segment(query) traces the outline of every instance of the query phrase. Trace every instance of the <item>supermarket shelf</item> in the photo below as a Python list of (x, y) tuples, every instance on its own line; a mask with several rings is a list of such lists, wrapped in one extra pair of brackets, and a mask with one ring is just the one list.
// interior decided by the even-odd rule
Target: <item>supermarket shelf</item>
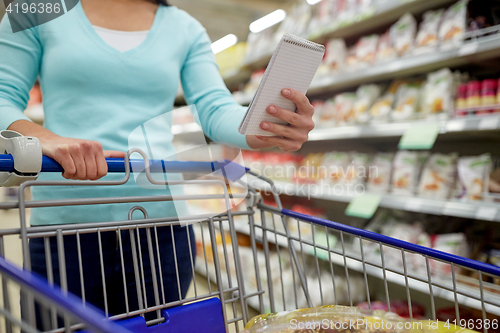
[(345, 72), (332, 76), (328, 76), (316, 77), (313, 81), (309, 90), (308, 95), (315, 95), (328, 92), (329, 93), (342, 89), (356, 86), (364, 83), (418, 74), (427, 73), (445, 67), (452, 67), (464, 65), (472, 62), (500, 56), (500, 38), (494, 35), (467, 42), (459, 47), (420, 55), (412, 55), (397, 59), (389, 63), (385, 63), (372, 66), (359, 70), (351, 72)]
[(371, 32), (375, 28), (393, 23), (406, 13), (410, 13), (417, 15), (427, 10), (445, 6), (457, 2), (453, 0), (436, 0), (432, 1), (420, 0), (392, 0), (380, 5), (372, 14), (366, 17), (359, 18), (352, 23), (338, 28), (331, 31), (325, 31), (319, 37), (312, 38), (315, 42), (322, 43), (326, 42), (329, 38), (347, 38), (364, 34)]
[[(387, 194), (381, 194), (382, 197), (380, 207), (436, 215), (451, 216), (489, 221), (500, 222), (500, 204), (490, 202), (431, 199), (420, 197), (406, 196)], [(287, 195), (349, 203), (355, 197), (352, 195), (342, 195), (330, 194), (326, 190), (321, 193), (315, 193), (311, 192), (307, 185), (302, 188), (294, 184), (281, 182), (276, 182), (276, 188), (281, 193)], [(251, 185), (256, 188), (269, 191), (269, 186), (258, 180), (251, 183)]]
[[(331, 38), (347, 38), (368, 33), (375, 28), (395, 22), (405, 13), (419, 14), (429, 9), (435, 8), (457, 2), (454, 0), (436, 0), (432, 1), (426, 0), (391, 0), (382, 5), (370, 15), (363, 17), (356, 18), (353, 23), (336, 28), (333, 30), (321, 32), (315, 36), (311, 36), (310, 39), (319, 43), (324, 43)], [(232, 74), (225, 77), (228, 85), (233, 85), (237, 82), (248, 80), (252, 71), (266, 67), (272, 55), (272, 51), (271, 53), (252, 59), (246, 61), (243, 65), (239, 75)]]
[[(331, 128), (316, 129), (311, 132), (309, 136), (309, 141), (322, 141), (361, 138), (392, 137), (397, 137), (401, 136), (411, 127), (416, 124), (429, 122), (430, 120), (420, 121), (366, 125), (358, 126), (347, 126)], [(445, 135), (449, 133), (458, 133), (488, 131), (500, 130), (500, 114), (497, 115), (474, 116), (447, 120), (439, 120), (440, 128), (440, 135)], [(188, 124), (184, 125), (174, 125), (171, 132), (178, 138), (191, 135), (197, 133), (202, 133), (200, 127), (195, 124)]]
[[(392, 137), (398, 137), (403, 135), (408, 129), (417, 124), (422, 124), (432, 122), (432, 120), (421, 120), (417, 121), (396, 123), (373, 124), (357, 126), (347, 126), (331, 128), (316, 129), (311, 132), (309, 137), (309, 141), (316, 141), (337, 140), (359, 138)], [(437, 120), (440, 126), (440, 134), (444, 135), (448, 133), (484, 131), (491, 130), (496, 130), (500, 129), (500, 114), (488, 116), (475, 116), (446, 120)]]

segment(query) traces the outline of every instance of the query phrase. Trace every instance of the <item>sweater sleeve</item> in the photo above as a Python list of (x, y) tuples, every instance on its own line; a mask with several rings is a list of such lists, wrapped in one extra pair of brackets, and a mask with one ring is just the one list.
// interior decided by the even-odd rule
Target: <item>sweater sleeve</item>
[(188, 37), (191, 42), (187, 57), (181, 72), (181, 82), (183, 87), (185, 98), (188, 105), (195, 105), (204, 133), (214, 141), (245, 149), (249, 149), (245, 136), (238, 132), (238, 127), (247, 109), (236, 103), (229, 91), (226, 87), (220, 75), (211, 46), (211, 42), (205, 29), (196, 21), (190, 17), (191, 23), (187, 31)]
[(30, 120), (23, 114), (23, 110), (26, 109), (29, 98), (29, 93), (35, 82), (39, 72), (42, 49), (40, 42), (36, 34), (36, 28), (29, 29), (19, 32), (13, 34), (7, 13), (0, 24), (0, 130), (6, 129), (14, 122), (21, 119)]

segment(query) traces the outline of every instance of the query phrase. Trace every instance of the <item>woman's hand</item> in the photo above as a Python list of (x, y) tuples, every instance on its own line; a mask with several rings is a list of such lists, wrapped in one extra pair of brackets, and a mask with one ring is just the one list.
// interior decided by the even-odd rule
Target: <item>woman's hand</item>
[(272, 105), (267, 108), (267, 112), (271, 115), (287, 122), (290, 125), (279, 125), (267, 122), (262, 122), (260, 126), (264, 130), (276, 135), (277, 136), (247, 136), (247, 142), (251, 148), (256, 149), (274, 147), (278, 147), (284, 151), (298, 151), (308, 139), (309, 132), (314, 129), (315, 124), (312, 119), (314, 113), (314, 109), (305, 95), (293, 89), (284, 89), (281, 94), (286, 98), (294, 102), (297, 107), (296, 112), (288, 110)]
[(111, 157), (122, 158), (125, 156), (125, 152), (111, 151), (104, 151), (100, 142), (70, 138), (58, 137), (57, 138), (45, 139), (41, 140), (42, 150), (43, 155), (50, 157), (60, 164), (64, 170), (62, 176), (67, 179), (80, 180), (96, 180), (105, 176), (109, 172), (105, 158)]
[(63, 137), (59, 136), (41, 126), (26, 120), (20, 120), (11, 124), (8, 129), (18, 132), (26, 136), (30, 136), (37, 137), (40, 141), (42, 148), (42, 153), (58, 162), (64, 170), (63, 177), (67, 179), (82, 180), (96, 180), (101, 178), (107, 174), (108, 170), (105, 158), (111, 157), (120, 158), (125, 157), (125, 153), (116, 151), (104, 151), (100, 142)]

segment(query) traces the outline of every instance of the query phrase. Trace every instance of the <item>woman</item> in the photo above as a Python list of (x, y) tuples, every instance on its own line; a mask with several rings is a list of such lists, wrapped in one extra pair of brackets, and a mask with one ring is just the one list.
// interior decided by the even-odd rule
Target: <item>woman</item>
[[(278, 147), (286, 151), (297, 151), (306, 140), (314, 125), (312, 117), (314, 111), (305, 95), (290, 89), (283, 90), (283, 96), (297, 104), (297, 113), (270, 105), (266, 112), (288, 122), (289, 127), (263, 122), (261, 128), (276, 135), (272, 137), (243, 136), (236, 130), (246, 110), (235, 102), (220, 77), (205, 29), (188, 14), (161, 1), (131, 0), (82, 0), (71, 10), (53, 21), (13, 34), (6, 14), (0, 27), (0, 129), (7, 129), (40, 139), (44, 155), (51, 157), (63, 166), (63, 178), (78, 180), (98, 180), (107, 174), (106, 157), (123, 157), (128, 148), (128, 135), (138, 126), (172, 109), (179, 80), (182, 84), (187, 104), (196, 106), (205, 134), (215, 141), (246, 149)], [(98, 264), (98, 239), (92, 234), (82, 240), (86, 300), (113, 314), (124, 312), (119, 256), (116, 252), (116, 234), (102, 234), (102, 243), (106, 272), (101, 272)], [(166, 300), (173, 301), (185, 296), (192, 276), (188, 247), (188, 237), (193, 237), (191, 229), (176, 227), (174, 233), (180, 273), (180, 287), (173, 271), (173, 248), (170, 230), (159, 232)], [(89, 207), (46, 208), (32, 210), (31, 226), (125, 220), (123, 204)], [(139, 188), (132, 181), (119, 188), (33, 188), (33, 195), (35, 200), (136, 195), (151, 195), (151, 190)], [(38, 76), (44, 95), (45, 127), (30, 122), (23, 114), (30, 89)], [(68, 236), (64, 239), (68, 276), (68, 290), (81, 296), (81, 288), (75, 239)], [(32, 270), (46, 276), (43, 239), (31, 239), (30, 244)], [(171, 204), (143, 204), (150, 217), (163, 217), (176, 212)], [(101, 275), (105, 275), (108, 297), (103, 301)], [(58, 260), (53, 256), (54, 279), (58, 283)], [(125, 268), (128, 281), (133, 281), (133, 270), (128, 263)], [(51, 239), (51, 254), (57, 254), (56, 241)], [(130, 239), (125, 238), (122, 243), (129, 244), (125, 255), (130, 258)], [(138, 309), (137, 299), (130, 299), (130, 309)], [(135, 291), (135, 285), (127, 285), (129, 298)], [(170, 128), (166, 128), (164, 136), (171, 140)], [(119, 179), (120, 175), (107, 175), (104, 179)], [(152, 291), (146, 290), (152, 305)], [(53, 176), (42, 175), (46, 180)]]

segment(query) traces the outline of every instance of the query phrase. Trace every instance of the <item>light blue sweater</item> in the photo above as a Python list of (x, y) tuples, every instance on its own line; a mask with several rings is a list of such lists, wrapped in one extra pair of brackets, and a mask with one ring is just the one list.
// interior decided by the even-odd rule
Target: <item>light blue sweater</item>
[[(238, 133), (237, 127), (246, 110), (235, 102), (220, 76), (211, 48), (211, 43), (205, 30), (196, 20), (183, 11), (175, 7), (160, 6), (156, 13), (153, 25), (145, 41), (135, 49), (122, 53), (108, 45), (95, 32), (80, 3), (75, 8), (59, 18), (31, 29), (13, 34), (6, 14), (0, 25), (0, 129), (6, 129), (12, 123), (21, 119), (28, 119), (22, 114), (27, 104), (30, 90), (38, 76), (44, 96), (45, 127), (61, 136), (100, 141), (105, 150), (127, 151), (129, 147), (129, 137), (135, 129), (160, 115), (165, 125), (160, 142), (165, 142), (161, 154), (172, 155), (176, 153), (171, 142), (171, 112), (180, 80), (187, 103), (196, 107), (205, 134), (213, 140), (242, 148), (248, 148), (245, 137)], [(31, 223), (35, 225), (120, 220), (127, 219), (127, 212), (131, 205), (120, 204), (105, 206), (33, 209)], [(70, 198), (168, 194), (169, 190), (150, 190), (138, 187), (132, 177), (128, 184), (119, 188), (100, 187), (84, 188), (33, 188), (34, 198), (38, 200)], [(152, 218), (175, 214), (171, 203), (144, 204)], [(41, 179), (62, 179), (61, 175), (42, 175)], [(108, 175), (105, 179), (119, 179), (122, 175)]]

